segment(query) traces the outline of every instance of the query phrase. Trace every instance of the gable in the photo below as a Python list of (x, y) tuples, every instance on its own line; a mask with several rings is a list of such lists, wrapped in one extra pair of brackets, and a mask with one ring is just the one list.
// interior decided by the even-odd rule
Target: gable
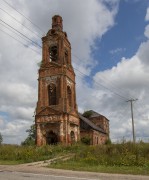
[(50, 107), (47, 107), (43, 109), (36, 115), (44, 116), (45, 115), (57, 115), (61, 114), (61, 112), (54, 109)]

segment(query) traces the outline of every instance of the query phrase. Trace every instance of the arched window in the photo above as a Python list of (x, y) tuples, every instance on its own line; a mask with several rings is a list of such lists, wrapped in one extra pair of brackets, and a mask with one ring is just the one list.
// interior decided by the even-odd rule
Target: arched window
[(49, 48), (50, 63), (52, 60), (53, 62), (57, 61), (57, 46), (53, 46)]
[(68, 52), (69, 51), (65, 50), (65, 63), (68, 64)]
[(49, 105), (56, 105), (56, 86), (54, 84), (50, 84), (48, 87), (49, 101)]
[(53, 144), (57, 144), (58, 140), (58, 138), (57, 134), (52, 131), (51, 131), (47, 133), (46, 138), (46, 144), (50, 145)]
[(72, 94), (70, 86), (67, 86), (67, 97), (69, 106), (73, 105), (72, 104)]

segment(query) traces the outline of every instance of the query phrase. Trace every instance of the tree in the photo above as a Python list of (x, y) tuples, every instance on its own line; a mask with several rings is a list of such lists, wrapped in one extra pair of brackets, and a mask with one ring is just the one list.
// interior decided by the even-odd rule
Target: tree
[(30, 129), (27, 129), (26, 132), (28, 132), (28, 137), (20, 144), (23, 145), (35, 145), (36, 135), (36, 129), (35, 124), (34, 124), (30, 126)]
[(0, 146), (2, 144), (3, 140), (2, 134), (0, 132)]

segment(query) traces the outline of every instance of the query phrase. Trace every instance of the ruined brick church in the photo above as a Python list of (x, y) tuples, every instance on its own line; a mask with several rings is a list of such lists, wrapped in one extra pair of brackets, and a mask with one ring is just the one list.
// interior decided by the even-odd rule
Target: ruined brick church
[(48, 31), (46, 36), (42, 38), (42, 60), (41, 65), (39, 69), (38, 88), (38, 100), (36, 110), (35, 120), (36, 128), (36, 144), (39, 146), (49, 144), (63, 143), (67, 145), (78, 141), (83, 137), (90, 137), (90, 144), (94, 145), (99, 144), (103, 144), (109, 137), (109, 120), (105, 117), (93, 111), (90, 117), (84, 117), (78, 112), (76, 100), (75, 75), (74, 70), (72, 66), (71, 59), (71, 45), (67, 37), (67, 33), (63, 31), (62, 17), (56, 14), (52, 19), (52, 28)]

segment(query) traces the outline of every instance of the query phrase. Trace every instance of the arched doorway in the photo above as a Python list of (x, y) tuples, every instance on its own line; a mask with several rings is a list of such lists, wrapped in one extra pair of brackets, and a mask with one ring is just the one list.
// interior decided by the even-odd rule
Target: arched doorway
[(71, 143), (75, 142), (75, 136), (74, 131), (71, 131), (70, 135), (71, 139)]
[(49, 131), (51, 132), (47, 133), (46, 142), (48, 143), (45, 143), (49, 145), (56, 144), (57, 144), (58, 140), (58, 138), (56, 134), (56, 133), (53, 132), (53, 131)]

